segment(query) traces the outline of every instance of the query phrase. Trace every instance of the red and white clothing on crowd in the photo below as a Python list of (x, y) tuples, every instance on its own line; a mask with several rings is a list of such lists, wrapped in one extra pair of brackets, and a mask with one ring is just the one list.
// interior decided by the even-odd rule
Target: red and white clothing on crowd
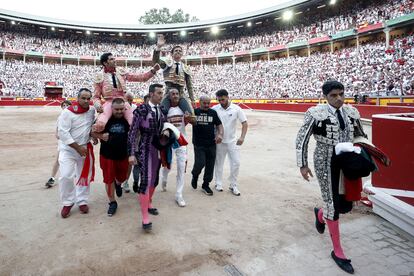
[[(94, 172), (93, 149), (90, 143), (90, 134), (95, 115), (95, 109), (92, 107), (82, 113), (76, 113), (72, 111), (74, 106), (77, 107), (75, 103), (69, 108), (64, 110), (59, 117), (58, 122), (58, 135), (60, 140), (59, 147), (59, 156), (60, 176), (59, 180), (60, 192), (60, 196), (63, 206), (71, 206), (76, 203), (79, 205), (87, 204), (90, 190), (89, 184), (93, 179)], [(82, 147), (88, 148), (88, 153), (86, 158), (81, 156), (76, 150), (69, 146), (69, 145), (75, 142)], [(85, 160), (90, 167), (83, 170), (84, 166)]]

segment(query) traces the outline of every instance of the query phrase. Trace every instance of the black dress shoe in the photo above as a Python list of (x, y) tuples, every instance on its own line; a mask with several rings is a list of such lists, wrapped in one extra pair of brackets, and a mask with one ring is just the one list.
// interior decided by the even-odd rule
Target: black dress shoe
[(159, 215), (159, 213), (157, 209), (158, 208), (148, 208), (148, 212), (152, 215)]
[(333, 250), (331, 253), (331, 255), (332, 257), (335, 262), (341, 269), (350, 274), (354, 274), (354, 270), (350, 259), (344, 259), (338, 258), (335, 254)]
[(146, 232), (150, 232), (152, 229), (152, 224), (151, 222), (147, 224), (144, 224), (143, 222), (142, 226), (144, 231)]
[(321, 223), (318, 218), (318, 216), (319, 208), (314, 207), (316, 208), (314, 208), (315, 218), (315, 226), (317, 230), (320, 234), (323, 234), (325, 230), (325, 223)]

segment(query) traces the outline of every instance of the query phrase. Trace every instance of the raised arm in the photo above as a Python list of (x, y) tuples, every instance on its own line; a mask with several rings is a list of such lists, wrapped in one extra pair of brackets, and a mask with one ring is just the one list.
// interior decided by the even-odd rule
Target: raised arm
[(159, 64), (162, 69), (163, 69), (166, 67), (166, 63), (160, 59), (160, 52), (163, 45), (164, 47), (165, 43), (165, 39), (163, 35), (161, 34), (157, 36), (157, 44), (155, 49), (154, 49), (152, 61), (153, 61), (153, 64)]
[(152, 78), (160, 68), (160, 66), (159, 64), (155, 64), (151, 70), (145, 73), (127, 73), (125, 74), (125, 78), (127, 81), (134, 82), (145, 82)]

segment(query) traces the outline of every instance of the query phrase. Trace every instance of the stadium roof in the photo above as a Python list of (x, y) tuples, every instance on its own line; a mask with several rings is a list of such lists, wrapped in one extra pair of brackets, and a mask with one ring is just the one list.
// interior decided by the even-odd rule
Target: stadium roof
[(158, 32), (170, 32), (184, 30), (192, 30), (208, 28), (215, 25), (222, 25), (235, 24), (278, 14), (280, 12), (286, 9), (307, 4), (311, 4), (321, 2), (321, 0), (292, 0), (272, 7), (251, 12), (243, 14), (216, 19), (194, 22), (170, 24), (149, 25), (135, 24), (117, 24), (95, 23), (65, 20), (28, 14), (2, 9), (0, 9), (0, 18), (6, 20), (44, 26), (55, 27), (76, 30), (85, 30), (105, 32), (122, 32), (135, 33)]

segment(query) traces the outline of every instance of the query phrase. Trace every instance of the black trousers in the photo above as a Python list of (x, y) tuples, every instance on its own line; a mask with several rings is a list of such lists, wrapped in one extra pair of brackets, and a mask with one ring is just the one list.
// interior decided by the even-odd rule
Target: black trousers
[(340, 170), (339, 166), (337, 164), (336, 160), (335, 151), (334, 154), (331, 160), (331, 177), (332, 189), (334, 208), (335, 209), (334, 216), (334, 221), (339, 219), (339, 214), (343, 214), (347, 213), (351, 211), (353, 206), (353, 202), (352, 201), (348, 201), (345, 199), (345, 195), (341, 194), (339, 194), (339, 188)]
[(203, 185), (209, 185), (213, 178), (215, 160), (216, 156), (216, 144), (209, 146), (198, 146), (194, 145), (194, 154), (195, 158), (194, 165), (192, 171), (193, 178), (198, 179), (199, 175), (204, 167)]

